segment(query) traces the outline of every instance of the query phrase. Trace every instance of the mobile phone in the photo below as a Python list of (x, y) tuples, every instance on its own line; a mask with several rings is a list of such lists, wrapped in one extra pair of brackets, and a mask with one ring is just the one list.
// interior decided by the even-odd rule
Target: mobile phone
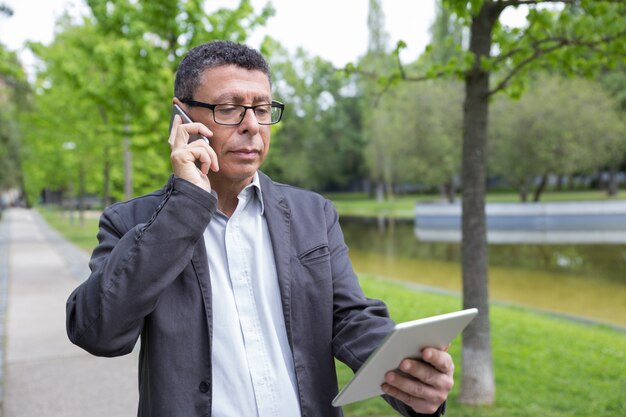
[[(175, 115), (178, 114), (182, 119), (183, 123), (192, 123), (192, 121), (188, 115), (176, 104), (174, 104), (172, 109), (172, 113), (169, 130), (171, 132), (172, 127)], [(208, 143), (210, 142), (205, 136), (198, 134), (190, 134), (189, 143), (201, 139)]]

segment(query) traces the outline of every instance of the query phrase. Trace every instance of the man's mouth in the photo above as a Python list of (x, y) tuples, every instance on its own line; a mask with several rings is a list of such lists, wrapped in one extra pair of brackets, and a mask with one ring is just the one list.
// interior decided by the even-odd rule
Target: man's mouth
[(229, 152), (238, 156), (243, 157), (255, 157), (260, 153), (257, 149), (247, 148), (242, 148), (238, 149), (235, 149)]

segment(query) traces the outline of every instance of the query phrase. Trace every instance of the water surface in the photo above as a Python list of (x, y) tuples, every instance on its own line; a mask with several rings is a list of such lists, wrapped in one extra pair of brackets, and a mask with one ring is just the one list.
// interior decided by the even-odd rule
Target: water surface
[[(491, 299), (590, 319), (626, 327), (626, 245), (603, 244), (567, 245), (506, 244), (502, 245), (490, 245), (489, 287)], [(355, 269), (358, 273), (370, 273), (386, 277), (453, 291), (461, 291), (460, 244), (447, 242), (421, 242), (415, 236), (412, 223), (379, 223), (342, 217), (341, 223)]]

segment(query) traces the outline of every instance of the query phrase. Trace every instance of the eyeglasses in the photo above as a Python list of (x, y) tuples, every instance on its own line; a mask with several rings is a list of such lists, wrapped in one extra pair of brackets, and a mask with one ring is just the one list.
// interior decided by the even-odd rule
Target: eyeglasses
[(270, 125), (278, 123), (281, 119), (284, 108), (284, 104), (273, 100), (270, 104), (263, 104), (251, 106), (232, 104), (211, 104), (190, 100), (180, 100), (186, 104), (192, 106), (207, 108), (212, 110), (214, 121), (219, 124), (224, 125), (239, 125), (243, 120), (248, 109), (253, 111), (260, 125)]

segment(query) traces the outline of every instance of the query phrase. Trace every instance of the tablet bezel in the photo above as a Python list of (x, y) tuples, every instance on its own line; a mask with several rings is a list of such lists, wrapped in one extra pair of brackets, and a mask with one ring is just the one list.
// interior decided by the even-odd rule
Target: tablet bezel
[(332, 405), (336, 407), (384, 394), (381, 388), (386, 372), (396, 369), (404, 358), (420, 358), (422, 349), (426, 347), (446, 348), (452, 341), (479, 312), (476, 308), (463, 310), (402, 323), (396, 325), (364, 363), (349, 382), (344, 386), (333, 400)]

